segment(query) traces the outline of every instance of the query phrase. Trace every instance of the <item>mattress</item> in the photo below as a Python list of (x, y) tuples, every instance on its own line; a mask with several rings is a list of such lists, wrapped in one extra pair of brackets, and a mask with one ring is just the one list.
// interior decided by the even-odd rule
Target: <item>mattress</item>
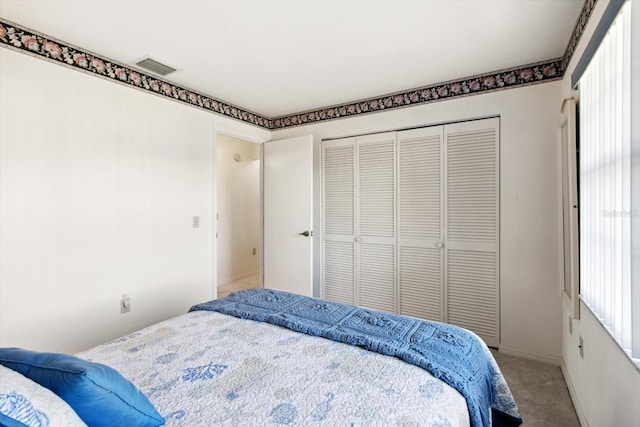
[(216, 312), (195, 311), (154, 325), (78, 354), (79, 357), (106, 364), (116, 369), (145, 393), (169, 426), (254, 425), (289, 425), (293, 426), (324, 425), (366, 426), (377, 425), (429, 426), (466, 426), (470, 424), (468, 408), (464, 396), (425, 370), (396, 358), (368, 351), (358, 347), (296, 332), (271, 324), (238, 318)]

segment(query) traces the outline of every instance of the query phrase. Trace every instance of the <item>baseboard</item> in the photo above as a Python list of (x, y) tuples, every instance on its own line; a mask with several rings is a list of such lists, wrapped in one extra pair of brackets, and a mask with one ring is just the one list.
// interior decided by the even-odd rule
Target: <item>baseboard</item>
[(501, 345), (497, 351), (506, 355), (514, 356), (545, 363), (550, 364), (557, 366), (561, 366), (562, 360), (560, 357), (544, 354), (532, 352), (512, 347)]
[(560, 366), (562, 374), (564, 378), (572, 401), (579, 421), (582, 427), (589, 427), (584, 411), (579, 401), (578, 397), (570, 377), (563, 359), (562, 358)]

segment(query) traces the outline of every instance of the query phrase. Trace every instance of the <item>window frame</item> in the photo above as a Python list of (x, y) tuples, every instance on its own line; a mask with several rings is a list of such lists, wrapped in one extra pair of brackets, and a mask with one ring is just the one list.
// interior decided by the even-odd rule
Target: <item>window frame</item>
[[(636, 95), (629, 95), (632, 89), (640, 84), (637, 60), (640, 55), (640, 31), (632, 32), (632, 22), (640, 21), (640, 7), (632, 7), (632, 2), (628, 0), (611, 0), (572, 76), (572, 85), (580, 91), (579, 84), (591, 61), (597, 54), (611, 27), (618, 18), (622, 19), (623, 46), (628, 50), (623, 52), (623, 62), (628, 68), (623, 67), (621, 84), (623, 96), (622, 109), (614, 114), (622, 112), (623, 128), (611, 127), (616, 125), (603, 121), (603, 126), (608, 129), (616, 129), (616, 133), (622, 132), (629, 146), (628, 158), (622, 159), (629, 162), (628, 196), (630, 201), (628, 211), (624, 208), (618, 212), (609, 205), (601, 204), (600, 216), (625, 216), (629, 216), (629, 239), (628, 260), (630, 276), (627, 284), (622, 283), (620, 290), (627, 299), (616, 305), (616, 300), (612, 302), (613, 293), (607, 294), (608, 288), (601, 283), (604, 279), (583, 283), (588, 275), (583, 267), (580, 267), (580, 299), (629, 359), (640, 369), (640, 267), (640, 248), (634, 246), (640, 246), (640, 222), (638, 216), (639, 198), (634, 198), (632, 193), (640, 191), (640, 170), (638, 156), (640, 127), (632, 119), (632, 110), (637, 111), (640, 106), (640, 91), (636, 88)], [(598, 215), (598, 211), (588, 211), (583, 215), (583, 202), (579, 203), (579, 216), (581, 227), (579, 244), (582, 249), (585, 244), (583, 237), (587, 219), (586, 214)], [(578, 198), (585, 198), (580, 180), (583, 153), (579, 152), (577, 173), (579, 189)], [(595, 147), (602, 150), (601, 146), (612, 145), (611, 141), (607, 139)], [(620, 323), (612, 320), (616, 316), (623, 317), (621, 333)], [(629, 304), (627, 317), (623, 316), (625, 304)], [(600, 101), (596, 108), (604, 108), (605, 101)], [(593, 149), (580, 141), (580, 146), (584, 146), (584, 150)], [(583, 255), (580, 249), (580, 263), (584, 266)], [(581, 140), (585, 139), (584, 131), (580, 131)], [(612, 251), (603, 251), (608, 257)], [(609, 172), (608, 179), (615, 175)], [(635, 38), (636, 46), (631, 47)], [(603, 99), (608, 100), (606, 95), (602, 95)], [(581, 120), (589, 120), (583, 116)], [(608, 188), (602, 191), (612, 191)], [(629, 6), (622, 12), (625, 6)]]

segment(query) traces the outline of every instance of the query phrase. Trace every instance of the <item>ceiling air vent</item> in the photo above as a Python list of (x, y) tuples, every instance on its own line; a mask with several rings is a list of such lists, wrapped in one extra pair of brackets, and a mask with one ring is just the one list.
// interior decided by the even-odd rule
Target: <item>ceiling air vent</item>
[(164, 76), (173, 72), (177, 71), (177, 69), (161, 63), (151, 58), (148, 57), (137, 62), (136, 61), (136, 65), (140, 67), (148, 70), (154, 73), (159, 75)]

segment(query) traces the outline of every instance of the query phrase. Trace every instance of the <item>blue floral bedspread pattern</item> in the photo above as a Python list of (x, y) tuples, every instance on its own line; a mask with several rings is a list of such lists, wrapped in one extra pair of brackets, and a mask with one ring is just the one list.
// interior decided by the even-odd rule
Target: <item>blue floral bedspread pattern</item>
[[(493, 358), (484, 344), (477, 336), (466, 330), (450, 325), (411, 318), (269, 289), (253, 289), (237, 292), (225, 298), (193, 306), (190, 311), (201, 310), (214, 311), (240, 318), (269, 323), (298, 332), (364, 348), (370, 351), (399, 358), (410, 364), (423, 368), (461, 393), (466, 399), (472, 426), (490, 426), (493, 414), (493, 425), (516, 426), (522, 423), (514, 400)], [(273, 408), (277, 413), (288, 414), (287, 407)]]
[(10, 418), (18, 421), (27, 426), (35, 426), (46, 427), (50, 426), (48, 416), (43, 412), (36, 409), (32, 404), (28, 397), (14, 392), (10, 392), (12, 393), (0, 394), (0, 413), (4, 413)]
[(392, 426), (468, 427), (470, 422), (466, 402), (461, 394), (425, 370), (395, 358), (368, 351), (362, 348), (300, 333), (267, 323), (243, 319), (212, 311), (194, 311), (156, 324), (78, 354), (82, 358), (106, 364), (116, 369), (142, 391), (166, 420), (166, 427), (252, 426), (349, 427)]

